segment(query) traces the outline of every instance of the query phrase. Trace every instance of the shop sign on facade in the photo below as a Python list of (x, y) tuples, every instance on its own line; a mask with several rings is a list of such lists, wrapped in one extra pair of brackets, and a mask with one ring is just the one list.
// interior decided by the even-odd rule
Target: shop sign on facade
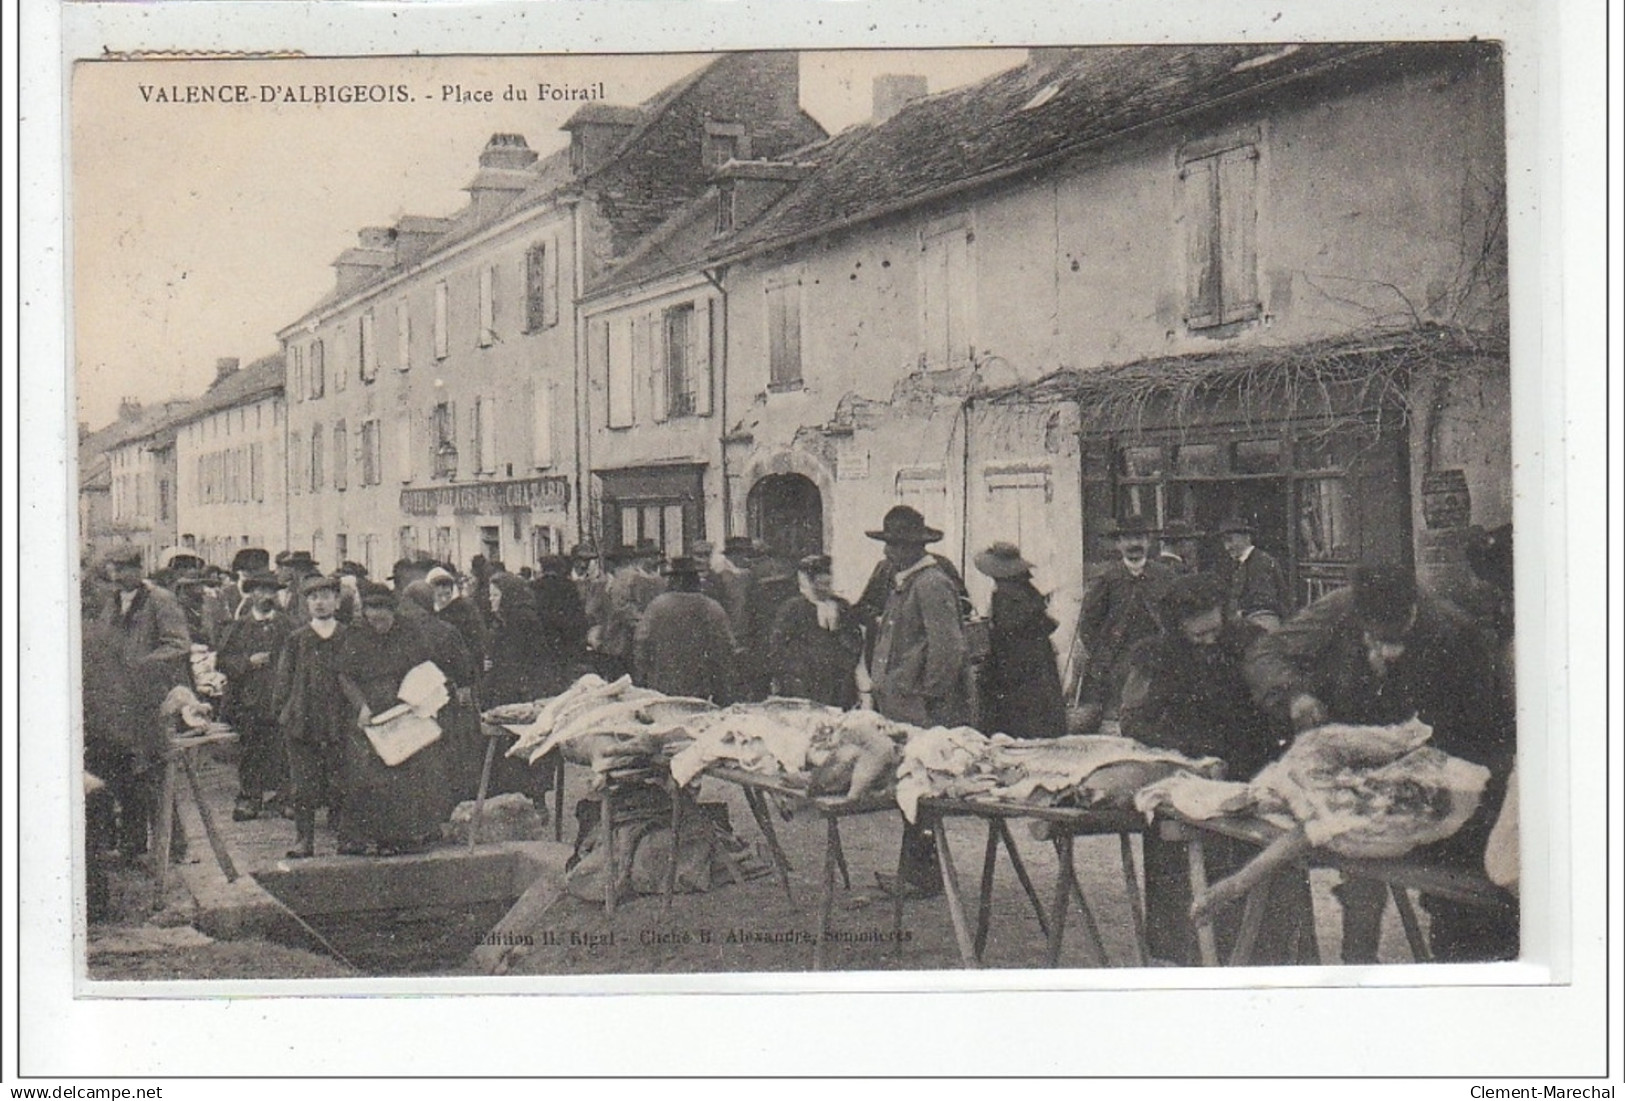
[(484, 514), (526, 510), (539, 511), (564, 509), (569, 504), (569, 482), (565, 476), (544, 476), (510, 481), (402, 489), (399, 506), (408, 515), (433, 516), (443, 507), (450, 507), (456, 514)]

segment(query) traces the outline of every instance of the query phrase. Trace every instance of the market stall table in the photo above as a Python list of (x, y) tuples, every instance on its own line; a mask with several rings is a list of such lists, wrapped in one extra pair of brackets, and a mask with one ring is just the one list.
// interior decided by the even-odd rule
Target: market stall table
[[(1144, 916), (1130, 837), (1145, 830), (1145, 819), (1134, 811), (1061, 807), (960, 798), (924, 797), (918, 803), (918, 819), (923, 827), (935, 831), (937, 856), (944, 883), (944, 894), (964, 967), (979, 967), (990, 930), (993, 880), (999, 846), (1003, 847), (1048, 939), (1047, 966), (1058, 967), (1063, 942), (1067, 909), (1075, 899), (1092, 952), (1102, 965), (1110, 965), (1099, 929), (1076, 874), (1073, 848), (1076, 837), (1116, 834), (1119, 839), (1121, 864), (1133, 919), (1137, 960), (1142, 966), (1149, 959)], [(974, 934), (967, 921), (944, 823), (947, 817), (974, 817), (986, 820), (988, 827)], [(1046, 913), (1010, 835), (1008, 820), (1024, 818), (1046, 822), (1059, 866), (1051, 910)], [(894, 925), (901, 931), (902, 899), (894, 902)]]
[(880, 812), (895, 812), (897, 805), (892, 793), (880, 793), (853, 798), (814, 796), (779, 779), (731, 767), (713, 765), (702, 774), (738, 786), (767, 843), (775, 872), (788, 899), (794, 904), (794, 894), (789, 883), (789, 862), (778, 840), (768, 799), (772, 796), (816, 813), (825, 823), (825, 834), (818, 929), (814, 945), (813, 969), (822, 970), (825, 946), (833, 919), (834, 881), (838, 871), (845, 889), (851, 888), (850, 875), (841, 841), (839, 823), (842, 818)]
[[(1345, 876), (1383, 882), (1394, 902), (1414, 960), (1427, 963), (1432, 958), (1409, 892), (1441, 896), (1472, 905), (1500, 907), (1511, 897), (1480, 875), (1411, 858), (1363, 859), (1340, 856), (1325, 849), (1310, 849), (1302, 860), (1309, 866), (1335, 869)], [(1199, 820), (1164, 806), (1157, 810), (1161, 837), (1186, 844), (1192, 896), (1199, 899), (1208, 889), (1202, 842), (1204, 832), (1232, 838), (1265, 848), (1287, 836), (1291, 831), (1255, 817), (1229, 816)], [(1278, 873), (1271, 873), (1246, 890), (1242, 921), (1228, 964), (1238, 966), (1249, 964), (1262, 923), (1272, 881)], [(1216, 966), (1219, 962), (1211, 924), (1202, 921), (1197, 928), (1197, 940), (1203, 966)], [(1311, 962), (1322, 962), (1319, 945), (1313, 939), (1314, 923), (1312, 912), (1299, 926), (1308, 932), (1313, 950)]]
[[(469, 835), (468, 847), (471, 852), (477, 844), (483, 818), (484, 807), (500, 741), (504, 738), (517, 739), (517, 733), (506, 726), (482, 721), (482, 732), (487, 740)], [(555, 749), (538, 760), (536, 764), (551, 758), (554, 765), (553, 786), (554, 805), (552, 809), (554, 842), (562, 842), (563, 822), (564, 772), (565, 760), (561, 749)]]
[(154, 850), (157, 883), (154, 909), (162, 909), (167, 899), (171, 844), (174, 828), (174, 815), (179, 776), (183, 772), (215, 860), (229, 883), (240, 876), (218, 827), (197, 775), (194, 757), (197, 751), (206, 746), (238, 742), (240, 735), (233, 730), (218, 730), (213, 732), (191, 735), (166, 735), (168, 747), (164, 755), (164, 771), (158, 811), (157, 834)]

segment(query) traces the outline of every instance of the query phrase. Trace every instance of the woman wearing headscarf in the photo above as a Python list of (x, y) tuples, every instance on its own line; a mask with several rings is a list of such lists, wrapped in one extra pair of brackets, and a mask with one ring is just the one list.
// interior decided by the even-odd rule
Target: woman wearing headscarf
[(470, 598), (461, 593), (457, 576), (444, 566), (436, 566), (428, 572), (425, 579), (433, 594), (433, 612), (438, 619), (449, 624), (458, 631), (473, 660), (475, 675), (470, 684), (477, 687), (483, 676), (488, 650), (488, 630), (483, 616), (477, 604)]
[(1022, 558), (1018, 546), (999, 541), (974, 557), (976, 568), (995, 582), (990, 614), (990, 650), (981, 672), (982, 727), (987, 734), (1003, 733), (1016, 738), (1046, 738), (1062, 736), (1066, 730), (1064, 700), (1051, 636), (1058, 624), (1047, 612), (1047, 599), (1031, 582), (1032, 565)]
[(422, 850), (438, 838), (450, 783), (447, 744), (444, 736), (395, 766), (385, 765), (365, 732), (372, 717), (396, 705), (403, 677), (426, 660), (438, 664), (436, 647), (417, 622), (398, 613), (396, 593), (380, 584), (365, 581), (360, 588), (362, 613), (345, 636), (337, 665), (340, 686), (356, 717), (346, 743), (346, 772), (349, 784), (344, 803), (345, 838), (341, 840), (341, 853), (375, 852), (380, 855)]
[(780, 603), (770, 635), (769, 660), (773, 673), (773, 690), (777, 695), (804, 698), (829, 706), (849, 709), (858, 703), (857, 666), (863, 654), (864, 638), (860, 619), (850, 603), (833, 593), (831, 558), (815, 554), (799, 560), (796, 578), (799, 592)]
[(475, 797), (485, 747), (474, 692), (478, 668), (462, 634), (451, 623), (434, 615), (436, 593), (427, 581), (413, 581), (406, 586), (399, 602), (399, 613), (425, 634), (435, 654), (434, 660), (446, 677), (451, 700), (441, 710), (438, 719), (444, 731), (452, 775), (452, 786), (446, 793), (447, 812), (457, 801)]

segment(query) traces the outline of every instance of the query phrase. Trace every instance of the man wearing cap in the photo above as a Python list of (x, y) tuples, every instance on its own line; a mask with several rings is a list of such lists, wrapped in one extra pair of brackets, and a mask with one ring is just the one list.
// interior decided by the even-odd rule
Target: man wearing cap
[(1187, 574), (1200, 572), (1199, 549), (1199, 534), (1189, 522), (1176, 518), (1167, 521), (1158, 534), (1159, 547), (1157, 561), (1173, 570), (1177, 574)]
[(589, 651), (598, 649), (607, 619), (607, 581), (598, 549), (594, 543), (579, 543), (572, 548), (570, 556), (571, 580), (577, 591), (587, 622), (586, 646)]
[[(881, 528), (865, 534), (885, 544), (884, 555), (891, 568), (891, 586), (877, 629), (870, 672), (876, 709), (889, 719), (922, 727), (963, 725), (972, 718), (964, 678), (966, 651), (956, 586), (925, 548), (943, 533), (926, 525), (919, 511), (900, 505), (887, 512)], [(942, 888), (933, 834), (905, 821), (899, 879), (880, 875), (881, 887), (894, 895), (922, 896), (940, 893)]]
[(1223, 521), (1219, 530), (1230, 563), (1226, 572), (1228, 597), (1227, 610), (1232, 617), (1244, 620), (1268, 632), (1278, 629), (1289, 608), (1289, 597), (1283, 571), (1274, 557), (1253, 544), (1254, 526), (1250, 520), (1233, 516)]
[(667, 589), (652, 600), (637, 625), (635, 640), (635, 675), (639, 684), (670, 695), (696, 697), (724, 705), (733, 702), (732, 676), (734, 641), (725, 612), (717, 602), (701, 593), (698, 565), (691, 556), (677, 556), (664, 566)]
[[(1301, 731), (1330, 723), (1394, 725), (1415, 716), (1433, 729), (1430, 746), (1490, 769), (1491, 779), (1472, 818), (1451, 839), (1416, 850), (1416, 857), (1476, 871), (1515, 756), (1515, 725), (1507, 695), (1498, 690), (1491, 647), (1477, 627), (1454, 606), (1418, 587), (1413, 574), (1403, 566), (1365, 564), (1356, 569), (1352, 585), (1323, 597), (1254, 645), (1245, 662), (1246, 675), (1255, 700), (1270, 713)], [(1428, 936), (1434, 957), (1441, 961), (1509, 959), (1518, 955), (1518, 912), (1511, 903), (1499, 909), (1468, 906), (1424, 893), (1421, 901), (1432, 917)], [(1374, 962), (1384, 897), (1381, 885), (1351, 879), (1336, 890), (1344, 905), (1344, 962)]]
[(651, 540), (640, 540), (634, 547), (622, 547), (615, 556), (615, 568), (606, 588), (608, 613), (599, 648), (616, 676), (632, 671), (635, 659), (634, 651), (637, 629), (650, 603), (667, 588), (656, 571), (660, 558), (659, 547)]
[(1155, 603), (1175, 575), (1169, 567), (1149, 560), (1151, 527), (1142, 516), (1128, 516), (1109, 525), (1107, 534), (1112, 538), (1119, 558), (1094, 579), (1084, 591), (1076, 635), (1083, 650), (1079, 697), (1106, 719), (1115, 719), (1131, 648), (1142, 639), (1160, 633), (1161, 627)]
[(232, 817), (239, 822), (259, 818), (267, 795), (285, 792), (287, 779), (286, 751), (278, 731), (275, 663), (294, 628), (277, 600), (284, 585), (274, 573), (253, 573), (244, 583), (249, 606), (229, 625), (221, 641), (216, 663), (228, 679), (222, 715), (240, 734), (239, 791)]
[[(1242, 668), (1247, 647), (1262, 634), (1260, 628), (1224, 617), (1224, 588), (1213, 575), (1191, 574), (1175, 578), (1161, 598), (1158, 609), (1167, 632), (1140, 640), (1132, 649), (1120, 710), (1122, 735), (1196, 758), (1211, 756), (1225, 761), (1227, 779), (1246, 782), (1282, 750), (1269, 716), (1253, 703)], [(1154, 958), (1192, 966), (1199, 964), (1194, 929), (1188, 917), (1191, 900), (1185, 844), (1155, 838), (1151, 831), (1143, 840), (1148, 945)], [(1303, 880), (1282, 875), (1271, 888), (1271, 924), (1258, 943), (1257, 963), (1290, 963), (1292, 891), (1308, 888)], [(1215, 880), (1238, 870), (1257, 850), (1215, 835), (1204, 840), (1208, 875)], [(1221, 956), (1228, 956), (1239, 926), (1239, 907), (1221, 911), (1213, 923)]]
[(339, 579), (319, 576), (304, 579), (300, 590), (308, 611), (308, 623), (291, 633), (278, 660), (276, 702), (279, 725), (288, 754), (291, 804), (296, 828), (295, 846), (286, 855), (294, 860), (314, 856), (316, 810), (327, 806), (329, 824), (344, 842), (346, 835), (342, 820), (344, 787), (344, 743), (352, 717), (338, 681), (337, 660), (347, 627), (336, 618), (340, 597)]

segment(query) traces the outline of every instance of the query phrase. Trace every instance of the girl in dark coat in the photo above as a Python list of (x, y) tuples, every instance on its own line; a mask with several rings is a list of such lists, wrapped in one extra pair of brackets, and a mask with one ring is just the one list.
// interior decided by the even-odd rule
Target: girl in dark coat
[(1050, 638), (1058, 623), (1047, 612), (1046, 599), (1031, 583), (1031, 566), (1012, 543), (997, 543), (975, 557), (977, 569), (995, 581), (990, 614), (990, 650), (981, 672), (982, 727), (987, 734), (1003, 733), (1016, 738), (1046, 738), (1062, 736), (1066, 730), (1064, 702), (1054, 647)]
[(821, 704), (849, 709), (859, 701), (855, 670), (863, 653), (864, 639), (861, 621), (849, 602), (833, 594), (830, 557), (817, 555), (802, 559), (798, 567), (799, 594), (782, 601), (772, 629), (769, 656), (774, 675), (773, 690), (778, 695), (808, 699)]

